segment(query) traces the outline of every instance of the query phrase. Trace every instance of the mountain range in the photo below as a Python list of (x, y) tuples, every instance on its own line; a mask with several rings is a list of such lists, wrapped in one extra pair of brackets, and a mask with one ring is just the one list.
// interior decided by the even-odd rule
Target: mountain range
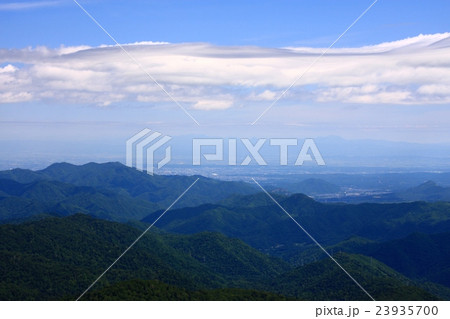
[(75, 213), (85, 213), (105, 219), (118, 221), (139, 220), (154, 211), (167, 207), (190, 185), (199, 177), (196, 186), (189, 195), (181, 199), (175, 207), (193, 206), (205, 203), (218, 201), (234, 194), (251, 194), (257, 191), (255, 186), (242, 182), (224, 182), (200, 176), (172, 176), (150, 175), (125, 166), (119, 163), (107, 163), (103, 164), (91, 163), (79, 166), (66, 163), (56, 163), (41, 171), (36, 171), (17, 169), (0, 172), (0, 221), (22, 220), (35, 215), (44, 214), (63, 216)]
[[(2, 271), (0, 279), (0, 300), (75, 300), (151, 223), (158, 222), (84, 296), (84, 300), (362, 300), (371, 299), (340, 268), (327, 257), (275, 202), (254, 185), (242, 182), (227, 182), (199, 176), (180, 176), (150, 175), (117, 163), (75, 165), (59, 162), (39, 171), (17, 169), (0, 172), (0, 260)], [(377, 300), (450, 300), (450, 236), (450, 203), (415, 201), (399, 203), (365, 203), (361, 204), (321, 203), (303, 194), (286, 194), (274, 193), (273, 197), (292, 217), (332, 254), (337, 261)], [(197, 182), (174, 207), (158, 219), (167, 207), (198, 178)], [(430, 183), (419, 187), (420, 192), (434, 193), (437, 186)], [(313, 181), (319, 190), (326, 184)]]
[[(272, 296), (276, 299), (314, 299), (365, 300), (358, 287), (335, 265), (326, 260), (295, 268), (283, 260), (267, 256), (237, 239), (232, 239), (217, 233), (202, 233), (191, 235), (175, 235), (156, 231), (148, 234), (99, 281), (95, 289), (81, 300), (115, 300), (113, 292), (121, 287), (128, 287), (119, 293), (120, 299), (144, 299), (149, 288), (139, 291), (141, 286), (158, 286), (157, 290), (152, 292), (152, 299), (178, 300), (177, 294), (183, 295), (186, 300), (205, 300), (220, 292), (222, 300), (233, 299), (228, 295), (238, 292), (247, 299), (254, 293), (253, 299), (261, 300)], [(141, 232), (129, 225), (95, 219), (82, 213), (67, 217), (55, 217), (14, 225), (0, 225), (0, 258), (3, 271), (0, 280), (0, 300), (72, 300), (77, 298), (115, 259)], [(357, 273), (368, 287), (373, 287), (374, 297), (390, 301), (393, 297), (405, 300), (434, 300), (438, 298), (382, 263), (367, 266), (367, 257), (355, 255), (338, 255), (345, 267)], [(385, 282), (396, 292), (393, 296), (381, 289)], [(139, 284), (135, 287), (129, 283), (137, 280)], [(329, 289), (325, 289), (330, 282), (334, 283)], [(317, 275), (310, 276), (313, 268)]]

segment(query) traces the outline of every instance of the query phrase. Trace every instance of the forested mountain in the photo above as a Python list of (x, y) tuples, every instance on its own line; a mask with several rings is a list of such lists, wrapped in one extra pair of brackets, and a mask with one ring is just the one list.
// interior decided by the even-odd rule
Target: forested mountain
[[(60, 162), (40, 171), (14, 170), (0, 172), (0, 242), (0, 300), (47, 300), (76, 299), (152, 222), (159, 221), (83, 298), (97, 300), (281, 300), (289, 299), (312, 300), (365, 300), (366, 296), (312, 241), (268, 196), (251, 185), (240, 182), (227, 182), (196, 176), (152, 176), (117, 163), (74, 165)], [(450, 203), (414, 201), (400, 203), (324, 204), (302, 194), (287, 195), (273, 194), (274, 198), (359, 281), (378, 300), (417, 300), (450, 299), (450, 235)], [(429, 182), (404, 192), (410, 194), (443, 197), (447, 189)], [(174, 208), (158, 219), (168, 206), (199, 177), (197, 182)], [(327, 188), (330, 184), (314, 181), (319, 190)]]
[[(343, 252), (361, 254), (382, 262), (396, 271), (407, 277), (426, 284), (422, 285), (437, 294), (442, 298), (447, 300), (450, 299), (450, 232), (434, 234), (413, 233), (403, 238), (381, 242), (379, 242), (360, 237), (354, 237), (326, 248), (329, 252), (334, 253)], [(299, 266), (327, 258), (323, 251), (316, 246), (311, 245), (295, 254), (291, 251), (286, 253), (284, 257), (290, 264)]]
[(249, 289), (233, 288), (206, 289), (200, 290), (190, 291), (183, 288), (165, 284), (159, 281), (137, 279), (135, 280), (125, 281), (119, 282), (103, 288), (92, 291), (87, 293), (83, 300), (102, 301), (149, 301), (158, 300), (181, 301), (273, 301), (296, 300), (293, 298), (287, 298), (283, 296), (268, 292)]
[[(432, 203), (420, 202), (389, 204), (325, 204), (317, 202), (305, 195), (297, 194), (284, 198), (280, 198), (280, 204), (305, 228), (319, 241), (329, 246), (354, 236), (359, 236), (378, 241), (384, 241), (404, 237), (413, 232), (436, 233), (450, 229), (450, 203)], [(240, 238), (252, 246), (277, 254), (273, 247), (281, 249), (288, 247), (294, 248), (300, 244), (312, 242), (275, 203), (266, 201), (266, 205), (253, 207), (249, 204), (245, 207), (229, 207), (221, 205), (204, 205), (193, 208), (184, 208), (173, 210), (158, 222), (159, 227), (168, 231), (187, 234), (202, 231), (214, 231), (223, 233), (229, 236)], [(150, 223), (156, 219), (160, 212), (154, 212), (142, 220)], [(248, 198), (249, 202), (257, 197), (259, 203), (259, 196), (252, 195)]]
[[(145, 300), (279, 300), (286, 299), (359, 300), (363, 299), (358, 287), (340, 270), (327, 260), (294, 269), (285, 262), (265, 255), (236, 239), (231, 239), (217, 233), (203, 233), (192, 235), (176, 235), (150, 231), (97, 283), (94, 289), (84, 296), (82, 300)], [(0, 225), (0, 262), (3, 270), (0, 279), (0, 300), (47, 300), (76, 299), (120, 254), (142, 232), (128, 225), (95, 219), (86, 215), (77, 214), (69, 217), (47, 219), (15, 225)], [(348, 270), (360, 278), (367, 287), (373, 288), (374, 297), (390, 300), (430, 300), (436, 297), (415, 286), (414, 282), (405, 278), (380, 262), (373, 262), (368, 266), (367, 258), (343, 255), (337, 257)], [(331, 278), (335, 284), (329, 285)]]
[(320, 180), (345, 189), (367, 189), (397, 193), (415, 187), (428, 181), (433, 181), (440, 185), (450, 186), (450, 172), (403, 172), (379, 173), (367, 171), (361, 172), (361, 169), (356, 169), (354, 173), (335, 173), (323, 174), (319, 173), (305, 174), (288, 174), (280, 176), (274, 176), (273, 180), (268, 180), (266, 184), (278, 188), (287, 188), (291, 185), (301, 184), (306, 180)]
[(77, 186), (57, 181), (47, 180), (39, 180), (24, 184), (10, 180), (1, 179), (0, 184), (0, 222), (17, 221), (24, 220), (41, 215), (65, 216), (79, 213), (83, 213), (104, 219), (120, 221), (137, 220), (156, 210), (161, 209), (160, 205), (152, 202), (132, 197), (124, 192), (119, 192), (103, 188), (96, 188), (84, 186)]
[[(350, 279), (350, 278), (329, 258), (300, 267), (283, 274), (274, 279), (272, 283), (274, 292), (282, 292), (286, 295), (307, 300), (370, 300), (372, 299)], [(409, 279), (378, 261), (361, 255), (350, 255), (342, 253), (333, 256), (345, 270), (351, 274), (354, 279), (376, 300), (437, 300), (435, 296), (421, 288), (414, 286), (414, 283)]]
[[(73, 298), (80, 294), (140, 235), (141, 231), (128, 225), (95, 219), (86, 215), (79, 214), (63, 218), (52, 218), (16, 225), (0, 225), (0, 252), (1, 258), (0, 299), (50, 299)], [(188, 236), (169, 234), (160, 234), (151, 231), (138, 242), (98, 283), (98, 288), (111, 283), (138, 278), (148, 280), (158, 280), (168, 284), (190, 290), (207, 289), (226, 287), (253, 288), (260, 285), (268, 276), (275, 276), (289, 269), (289, 265), (282, 261), (265, 255), (238, 240), (228, 238), (220, 234), (205, 233)]]
[[(351, 240), (340, 243), (334, 246), (330, 247), (330, 251), (343, 251), (362, 254), (376, 258), (392, 268), (411, 278), (435, 282), (450, 287), (450, 232), (432, 234), (414, 233), (400, 239), (382, 242), (378, 242), (368, 241), (361, 238), (354, 238)], [(319, 258), (322, 254), (319, 250), (314, 248), (317, 254), (315, 258)], [(314, 256), (313, 252), (309, 251), (302, 256)]]
[(199, 177), (199, 180), (187, 196), (181, 199), (178, 203), (179, 207), (198, 205), (204, 203), (211, 203), (224, 199), (233, 194), (248, 194), (255, 193), (259, 190), (253, 185), (242, 182), (226, 182), (200, 176), (158, 175), (150, 175), (116, 162), (102, 164), (90, 163), (79, 166), (67, 163), (56, 163), (43, 170), (37, 171), (18, 169), (0, 172), (0, 179), (8, 179), (23, 183), (28, 183), (40, 180), (52, 180), (79, 186), (86, 186), (98, 189), (106, 189), (161, 205), (165, 207), (169, 205), (191, 184)]
[(450, 201), (450, 187), (445, 187), (437, 185), (434, 181), (428, 181), (420, 185), (395, 194), (395, 195), (399, 200), (412, 201), (422, 200), (427, 201)]
[(189, 192), (189, 196), (185, 196), (177, 203), (178, 207), (191, 206), (208, 202), (214, 202), (235, 194), (248, 194), (256, 192), (256, 188), (252, 185), (241, 182), (230, 182), (220, 181), (199, 176), (151, 176), (147, 174), (125, 166), (119, 163), (109, 163), (101, 164), (91, 163), (80, 166), (60, 162), (40, 171), (33, 171), (18, 169), (0, 172), (0, 222), (26, 219), (38, 215), (51, 215), (64, 216), (76, 213), (85, 213), (104, 219), (120, 221), (138, 220), (159, 209), (163, 209), (170, 205), (182, 192), (198, 178), (200, 179)]

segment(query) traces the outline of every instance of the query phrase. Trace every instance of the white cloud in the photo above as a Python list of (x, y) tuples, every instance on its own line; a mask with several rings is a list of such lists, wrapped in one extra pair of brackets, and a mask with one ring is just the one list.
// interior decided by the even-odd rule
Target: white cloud
[(5, 67), (0, 67), (0, 103), (13, 103), (29, 101), (33, 99), (33, 96), (27, 90), (28, 85), (29, 87), (30, 81), (28, 78), (24, 78), (20, 73), (19, 68), (8, 63)]
[(253, 92), (249, 95), (248, 100), (261, 101), (270, 101), (274, 100), (277, 96), (277, 93), (273, 91), (269, 90), (264, 90), (264, 91), (258, 94), (257, 94)]
[(329, 102), (338, 101), (350, 103), (365, 104), (410, 104), (415, 102), (411, 92), (396, 88), (379, 87), (372, 85), (367, 85), (360, 87), (340, 87), (327, 89), (319, 93), (318, 97), (318, 101), (323, 102)]
[(423, 85), (416, 90), (421, 94), (429, 95), (446, 96), (450, 96), (450, 85), (432, 84), (428, 85)]
[(27, 2), (12, 2), (0, 4), (0, 11), (11, 11), (24, 10), (37, 8), (46, 7), (56, 6), (61, 4), (61, 1), (29, 1)]
[(3, 103), (12, 103), (30, 101), (32, 98), (31, 94), (27, 92), (15, 92), (17, 93), (9, 92), (0, 92), (0, 101)]
[[(148, 42), (126, 44), (126, 50), (181, 103), (188, 107), (203, 110), (225, 109), (246, 103), (273, 100), (297, 78), (324, 50), (315, 48), (283, 48), (277, 49), (254, 47), (220, 47), (204, 43), (192, 43), (176, 44)], [(316, 102), (338, 102), (364, 104), (429, 104), (450, 102), (450, 33), (424, 35), (392, 42), (358, 48), (336, 48), (331, 50), (306, 73), (281, 101), (293, 101), (312, 100)], [(1, 102), (6, 103), (36, 100), (54, 100), (58, 102), (108, 104), (124, 101), (133, 101), (157, 103), (171, 101), (152, 81), (141, 68), (128, 58), (118, 46), (80, 47), (62, 47), (54, 49), (44, 47), (19, 49), (0, 49), (0, 84)]]
[(231, 100), (201, 100), (197, 102), (193, 105), (194, 110), (195, 109), (204, 110), (220, 110), (227, 109), (231, 107), (233, 103)]

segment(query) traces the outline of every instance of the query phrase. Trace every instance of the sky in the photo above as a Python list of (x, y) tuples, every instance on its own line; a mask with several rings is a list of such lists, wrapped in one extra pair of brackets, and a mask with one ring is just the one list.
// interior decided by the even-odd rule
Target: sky
[(78, 0), (79, 5), (73, 0), (6, 1), (0, 2), (0, 143), (8, 146), (7, 153), (15, 153), (14, 141), (35, 141), (39, 143), (64, 143), (76, 145), (108, 143), (119, 148), (127, 138), (146, 127), (174, 136), (186, 135), (224, 137), (316, 137), (337, 136), (347, 139), (370, 139), (419, 143), (450, 143), (450, 36), (450, 1), (357, 0), (285, 1), (156, 1)]

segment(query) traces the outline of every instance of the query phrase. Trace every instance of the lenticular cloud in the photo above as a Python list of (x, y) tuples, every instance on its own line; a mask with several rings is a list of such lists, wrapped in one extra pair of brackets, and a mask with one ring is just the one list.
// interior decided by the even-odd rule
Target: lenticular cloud
[[(273, 100), (299, 76), (325, 49), (304, 47), (266, 48), (246, 46), (232, 47), (216, 46), (205, 43), (186, 43), (180, 44), (141, 42), (124, 45), (125, 49), (138, 61), (140, 66), (128, 58), (118, 46), (46, 48), (0, 49), (0, 103), (13, 103), (44, 100), (62, 103), (92, 103), (105, 106), (123, 101), (155, 104), (169, 101), (168, 97), (145, 73), (143, 69), (153, 76), (174, 98), (192, 108), (203, 110), (211, 110), (231, 108), (239, 101), (246, 103)], [(424, 35), (392, 42), (357, 48), (338, 48), (330, 50), (294, 85), (282, 101), (302, 101), (371, 104), (435, 104), (450, 103), (450, 33)]]

